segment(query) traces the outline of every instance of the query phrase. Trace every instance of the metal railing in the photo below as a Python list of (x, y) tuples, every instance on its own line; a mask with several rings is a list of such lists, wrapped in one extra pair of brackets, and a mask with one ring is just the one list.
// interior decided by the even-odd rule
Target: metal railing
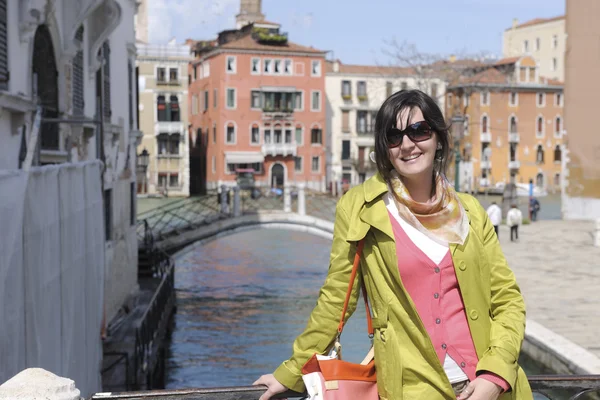
[[(264, 387), (250, 386), (243, 387), (230, 387), (194, 389), (164, 390), (133, 392), (98, 394), (92, 396), (91, 400), (143, 400), (147, 399), (164, 400), (174, 400), (178, 399), (193, 400), (257, 400), (265, 391)], [(545, 375), (528, 377), (533, 391), (542, 395), (551, 400), (577, 400), (598, 398), (597, 396), (600, 392), (600, 375)], [(289, 398), (305, 398), (305, 394), (289, 391), (273, 397), (274, 399)]]

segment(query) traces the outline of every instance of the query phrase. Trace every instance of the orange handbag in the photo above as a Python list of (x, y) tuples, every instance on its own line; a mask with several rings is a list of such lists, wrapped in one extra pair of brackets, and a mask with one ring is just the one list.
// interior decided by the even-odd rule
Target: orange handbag
[[(316, 354), (306, 362), (302, 369), (303, 378), (307, 391), (309, 400), (378, 400), (377, 381), (372, 347), (364, 361), (360, 364), (341, 361), (341, 346), (339, 342), (344, 325), (344, 317), (346, 313), (355, 279), (359, 266), (364, 242), (364, 238), (358, 244), (348, 288), (338, 329), (337, 337), (331, 354), (327, 356)], [(365, 285), (363, 280), (361, 287), (365, 304), (369, 337), (372, 339), (374, 333)]]

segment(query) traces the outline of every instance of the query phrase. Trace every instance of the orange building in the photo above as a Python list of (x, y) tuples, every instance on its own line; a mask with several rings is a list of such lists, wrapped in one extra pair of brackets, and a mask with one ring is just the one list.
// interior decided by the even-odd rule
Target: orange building
[(538, 190), (560, 191), (561, 163), (564, 150), (563, 129), (563, 86), (561, 82), (549, 80), (539, 76), (537, 64), (531, 56), (525, 56), (500, 60), (492, 64), (482, 64), (463, 71), (460, 79), (447, 87), (446, 114), (449, 119), (457, 115), (465, 116), (464, 133), (460, 143), (461, 153), (460, 172), (461, 190), (475, 190), (487, 187), (498, 187), (511, 181), (526, 190), (531, 178)]
[(279, 24), (263, 21), (247, 21), (249, 14), (241, 12), (245, 20), (241, 23), (238, 15), (238, 24), (242, 28), (220, 32), (217, 40), (190, 43), (196, 58), (189, 66), (189, 116), (191, 193), (218, 187), (223, 184), (233, 185), (240, 170), (253, 170), (256, 186), (272, 187), (302, 183), (313, 189), (325, 190), (326, 159), (325, 60), (325, 52), (289, 42), (286, 33), (281, 32)]

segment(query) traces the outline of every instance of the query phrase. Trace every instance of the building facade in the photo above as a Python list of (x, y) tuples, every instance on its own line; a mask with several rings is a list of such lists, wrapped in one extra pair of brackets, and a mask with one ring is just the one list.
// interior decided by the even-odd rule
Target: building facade
[(566, 29), (568, 36), (566, 58), (565, 102), (565, 121), (568, 140), (568, 157), (566, 164), (565, 186), (562, 199), (563, 219), (600, 219), (600, 164), (598, 160), (600, 153), (600, 136), (596, 134), (594, 125), (588, 123), (597, 111), (597, 94), (600, 90), (600, 78), (597, 73), (600, 69), (600, 60), (598, 56), (598, 44), (600, 40), (600, 27), (597, 22), (600, 18), (600, 4), (593, 0), (566, 0)]
[(188, 116), (188, 64), (191, 60), (189, 46), (171, 42), (165, 45), (137, 43), (137, 58), (140, 106), (139, 112), (140, 128), (145, 133), (138, 148), (138, 154), (144, 151), (149, 152), (149, 163), (146, 171), (140, 171), (143, 175), (138, 181), (138, 193), (174, 196), (189, 196), (189, 147), (187, 138)]
[(503, 33), (503, 57), (506, 58), (528, 55), (534, 58), (538, 66), (540, 76), (558, 80), (564, 82), (565, 76), (565, 61), (564, 61), (566, 46), (565, 19), (564, 15), (552, 18), (539, 18), (519, 24), (517, 19), (513, 20), (513, 25)]
[(531, 179), (537, 188), (536, 193), (542, 191), (560, 192), (561, 180), (561, 164), (564, 151), (564, 130), (563, 113), (564, 99), (562, 83), (540, 77), (537, 64), (531, 55), (516, 58), (504, 59), (492, 64), (483, 64), (464, 76), (460, 81), (449, 86), (446, 100), (448, 116), (460, 115), (464, 117), (463, 136), (460, 143), (461, 159), (459, 169), (462, 192), (493, 187), (500, 187), (512, 181), (526, 191)]
[[(192, 49), (197, 58), (189, 65), (190, 156), (192, 187), (213, 189), (222, 185), (234, 185), (238, 172), (252, 172), (256, 186), (277, 187), (302, 183), (313, 189), (323, 190), (325, 185), (325, 147), (327, 142), (325, 88), (325, 53), (316, 49), (292, 43), (280, 29), (280, 24), (263, 21), (256, 21), (238, 29), (221, 32), (217, 40), (194, 43)], [(260, 14), (254, 6), (249, 9), (254, 14)], [(240, 12), (246, 19), (250, 12)]]
[(439, 78), (429, 77), (425, 79), (416, 75), (412, 69), (408, 68), (354, 65), (346, 65), (339, 61), (327, 61), (326, 79), (327, 127), (329, 133), (327, 147), (327, 188), (336, 191), (340, 184), (343, 190), (361, 183), (376, 172), (376, 165), (370, 159), (369, 155), (374, 149), (374, 132), (375, 118), (382, 103), (392, 94), (400, 90), (411, 89), (421, 89), (437, 100), (442, 110), (444, 110), (445, 81)]

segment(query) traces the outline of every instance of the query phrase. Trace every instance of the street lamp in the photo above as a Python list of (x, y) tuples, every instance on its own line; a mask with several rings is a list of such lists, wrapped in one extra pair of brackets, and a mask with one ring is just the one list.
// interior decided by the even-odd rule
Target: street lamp
[(141, 182), (143, 193), (147, 193), (146, 182), (146, 173), (149, 163), (149, 154), (145, 147), (143, 150), (138, 156), (137, 164), (139, 173), (142, 177)]
[(461, 160), (460, 149), (460, 140), (462, 139), (464, 131), (464, 123), (465, 119), (463, 115), (459, 114), (455, 114), (452, 118), (451, 122), (452, 126), (452, 134), (454, 139), (455, 165), (455, 190), (458, 192), (460, 189), (460, 164)]

